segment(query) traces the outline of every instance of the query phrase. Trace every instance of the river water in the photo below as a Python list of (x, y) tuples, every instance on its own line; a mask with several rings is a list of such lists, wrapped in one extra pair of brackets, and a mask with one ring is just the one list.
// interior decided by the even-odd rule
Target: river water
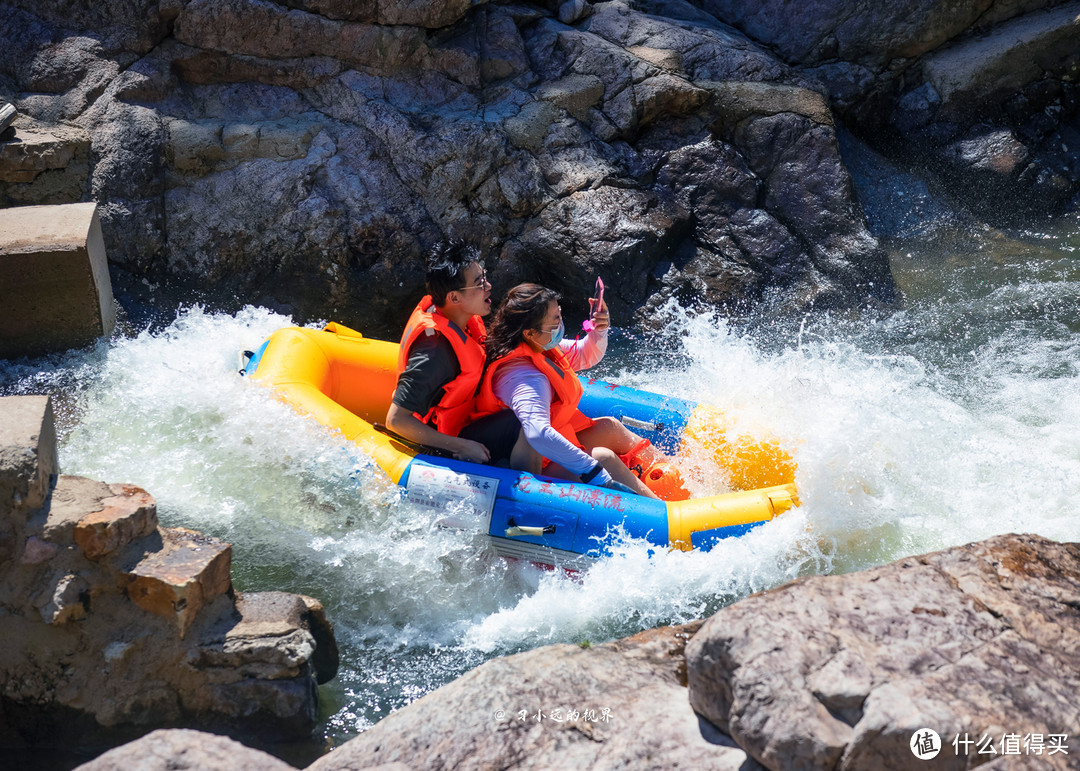
[(494, 656), (557, 642), (601, 642), (654, 626), (697, 619), (749, 594), (803, 575), (850, 571), (1007, 532), (1033, 532), (1062, 541), (1080, 541), (1080, 225), (1071, 218), (1032, 232), (949, 239), (932, 236), (893, 246), (893, 271), (907, 299), (903, 310), (773, 321), (769, 313), (735, 322), (672, 310), (670, 325), (656, 336), (618, 329), (608, 358), (590, 375), (724, 407), (742, 430), (775, 434), (797, 459), (801, 507), (708, 553), (655, 553), (642, 543), (627, 542), (585, 574), (570, 575), (503, 560), (490, 553), (482, 536), (436, 528), (433, 517), (411, 506), (368, 460), (237, 375), (236, 355), (293, 319), (258, 307), (225, 314), (191, 306), (84, 351), (32, 361), (0, 362), (0, 393), (53, 393), (58, 414), (62, 472), (140, 485), (155, 495), (163, 525), (194, 528), (232, 543), (234, 584), (242, 591), (285, 590), (319, 597), (335, 625), (343, 660), (337, 679), (322, 687), (318, 746), (342, 743), (390, 713)]

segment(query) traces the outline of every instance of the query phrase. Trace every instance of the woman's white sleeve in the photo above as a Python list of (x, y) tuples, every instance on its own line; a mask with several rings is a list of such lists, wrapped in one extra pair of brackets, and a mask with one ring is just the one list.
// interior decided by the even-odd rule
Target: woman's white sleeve
[(591, 456), (572, 444), (551, 426), (550, 421), (552, 394), (551, 386), (546, 377), (527, 361), (514, 361), (504, 364), (495, 375), (493, 386), (495, 394), (503, 403), (508, 404), (521, 423), (526, 439), (532, 448), (543, 456), (561, 465), (569, 471), (580, 475), (593, 468), (597, 462)]
[(563, 340), (560, 344), (564, 354), (568, 357), (570, 364), (575, 371), (589, 368), (599, 362), (605, 356), (608, 340), (609, 328), (601, 331), (593, 330), (588, 333), (585, 338), (576, 340)]

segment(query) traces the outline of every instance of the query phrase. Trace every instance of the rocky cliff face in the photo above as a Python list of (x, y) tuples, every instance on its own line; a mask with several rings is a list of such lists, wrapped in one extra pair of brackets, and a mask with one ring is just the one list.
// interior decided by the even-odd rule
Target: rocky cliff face
[[(827, 95), (764, 48), (699, 8), (676, 2), (529, 4), (215, 0), (99, 4), (73, 13), (63, 3), (5, 0), (7, 58), (0, 66), (0, 93), (20, 108), (15, 135), (70, 123), (90, 136), (84, 195), (100, 202), (109, 258), (124, 271), (156, 281), (171, 277), (261, 300), (275, 298), (311, 312), (345, 314), (363, 327), (396, 333), (422, 285), (422, 257), (431, 242), (448, 235), (480, 245), (500, 291), (525, 279), (547, 282), (575, 297), (585, 294), (598, 273), (609, 283), (611, 308), (619, 318), (644, 320), (669, 299), (712, 307), (755, 303), (769, 290), (795, 310), (893, 301), (894, 291), (885, 256), (866, 228), (839, 152)], [(18, 181), (0, 179), (7, 203), (28, 203), (34, 175), (24, 164)]]
[(941, 178), (963, 203), (998, 224), (1079, 206), (1080, 180), (1080, 3), (1057, 0), (968, 0), (946, 3), (923, 0), (895, 3), (854, 2), (801, 4), (796, 24), (788, 4), (780, 1), (704, 0), (700, 6), (776, 52), (783, 61), (826, 90), (838, 115), (861, 135), (905, 161)]
[[(422, 283), (422, 256), (433, 241), (450, 235), (480, 246), (500, 292), (522, 279), (540, 280), (578, 298), (603, 274), (616, 319), (646, 321), (668, 300), (711, 307), (755, 304), (766, 295), (794, 311), (892, 301), (895, 293), (884, 254), (867, 230), (837, 143), (836, 117), (881, 149), (921, 162), (985, 217), (1062, 210), (1080, 190), (1077, 78), (1080, 4), (1032, 0), (965, 0), (945, 5), (924, 0), (897, 4), (650, 0), (546, 3), (295, 0), (119, 0), (74, 10), (59, 0), (3, 0), (5, 61), (0, 62), (0, 96), (19, 107), (14, 139), (0, 145), (0, 201), (6, 204), (67, 202), (77, 195), (100, 203), (108, 253), (121, 273), (161, 281), (170, 278), (257, 302), (281, 300), (306, 313), (346, 317), (365, 329), (396, 334)], [(73, 136), (64, 153), (19, 153), (20, 139), (44, 128)]]

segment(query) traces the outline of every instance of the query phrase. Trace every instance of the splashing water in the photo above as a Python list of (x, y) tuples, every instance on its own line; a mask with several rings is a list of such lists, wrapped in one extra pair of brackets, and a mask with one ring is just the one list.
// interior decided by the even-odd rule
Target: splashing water
[(366, 457), (236, 374), (236, 351), (253, 347), (291, 319), (251, 306), (233, 315), (187, 307), (167, 326), (56, 357), (1, 365), (0, 393), (53, 393), (58, 415), (62, 472), (140, 485), (155, 495), (163, 525), (195, 528), (234, 544), (234, 583), (242, 592), (276, 589), (310, 594), (325, 602), (342, 650), (342, 671), (322, 689), (325, 738), (337, 743), (492, 656), (555, 642), (599, 642), (655, 626), (701, 618), (739, 598), (802, 575), (848, 571), (1009, 531), (1034, 532), (1059, 540), (1080, 540), (1080, 522), (1074, 512), (1080, 483), (1080, 267), (1072, 250), (1080, 240), (1074, 226), (1058, 233), (1013, 240), (989, 253), (896, 255), (892, 266), (909, 300), (906, 310), (851, 319), (822, 317), (787, 325), (762, 318), (734, 323), (674, 310), (675, 321), (655, 340), (619, 333), (595, 376), (722, 407), (743, 433), (775, 435), (796, 457), (802, 506), (738, 539), (721, 542), (709, 553), (664, 552), (628, 539), (587, 573), (572, 575), (494, 557), (482, 535), (439, 529), (434, 517), (411, 505)]

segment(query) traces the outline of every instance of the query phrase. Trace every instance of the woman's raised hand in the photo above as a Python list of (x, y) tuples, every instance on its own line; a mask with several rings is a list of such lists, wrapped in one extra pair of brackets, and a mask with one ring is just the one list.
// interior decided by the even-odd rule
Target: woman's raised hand
[(606, 302), (602, 299), (590, 298), (590, 319), (592, 322), (592, 329), (596, 331), (602, 331), (610, 328), (610, 316)]

